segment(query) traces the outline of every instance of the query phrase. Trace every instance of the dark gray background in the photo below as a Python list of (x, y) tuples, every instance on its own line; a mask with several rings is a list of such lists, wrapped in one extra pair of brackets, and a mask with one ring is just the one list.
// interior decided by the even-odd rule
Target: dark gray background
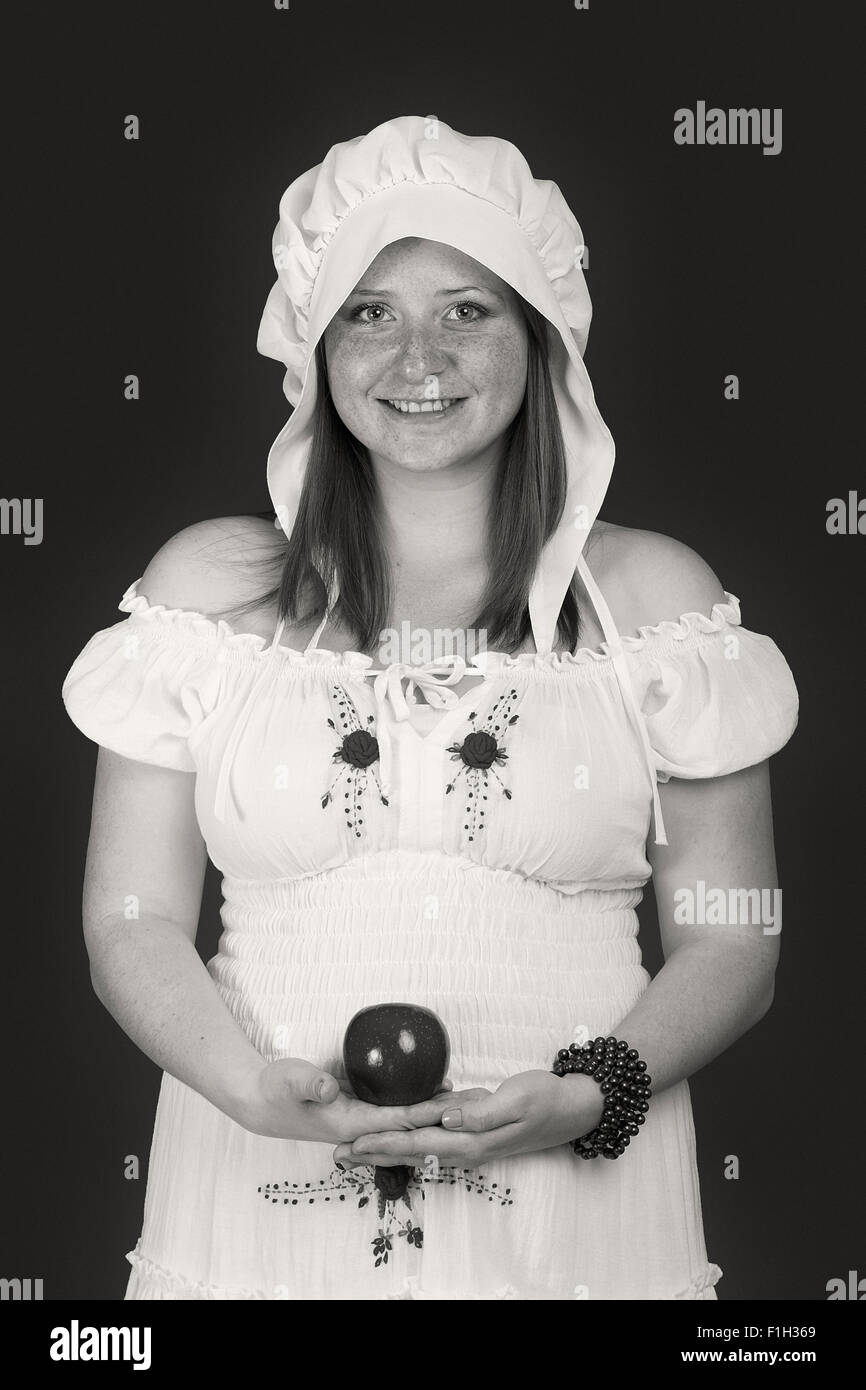
[[(15, 114), (9, 118), (7, 335), (21, 379), (7, 419), (4, 495), (45, 498), (44, 544), (0, 537), (7, 647), (4, 711), (7, 1140), (3, 1146), (3, 1274), (44, 1278), (45, 1298), (121, 1298), (140, 1223), (159, 1072), (126, 1038), (91, 993), (79, 908), (96, 750), (69, 723), (59, 698), (63, 676), (90, 634), (119, 620), (119, 597), (171, 533), (204, 518), (267, 508), (266, 451), (287, 414), (279, 366), (255, 354), (258, 321), (274, 276), (269, 245), (282, 189), (330, 148), (394, 115), (434, 113), (464, 134), (496, 134), (517, 144), (537, 176), (556, 180), (581, 223), (590, 254), (588, 280), (595, 313), (586, 360), (600, 408), (618, 444), (605, 518), (674, 535), (696, 549), (742, 602), (744, 626), (773, 635), (793, 668), (802, 699), (800, 731), (772, 764), (777, 845), (785, 912), (776, 1004), (760, 1025), (692, 1079), (708, 1255), (724, 1269), (720, 1299), (826, 1299), (826, 1282), (866, 1263), (855, 1227), (862, 1206), (860, 1053), (862, 773), (862, 537), (826, 535), (826, 501), (862, 484), (862, 426), (853, 431), (854, 363), (845, 342), (859, 227), (843, 216), (849, 187), (863, 164), (854, 136), (860, 87), (839, 71), (849, 42), (831, 8), (786, 4), (615, 3), (597, 0), (582, 14), (566, 0), (528, 5), (293, 2), (289, 13), (241, 2), (173, 7), (40, 7), (33, 34), (18, 33)], [(678, 148), (673, 142), (673, 111), (703, 99), (717, 106), (783, 107), (783, 151), (774, 158), (754, 147)], [(216, 951), (220, 878), (209, 868), (199, 943), (204, 960)], [(661, 964), (651, 894), (642, 911), (642, 945), (649, 970)], [(142, 401), (123, 401), (125, 373), (141, 375)], [(123, 140), (122, 118), (139, 114), (142, 140)], [(723, 376), (740, 375), (740, 402), (723, 400)], [(141, 1156), (142, 1180), (124, 1181), (123, 1157)], [(725, 1155), (740, 1156), (740, 1180), (723, 1179)]]

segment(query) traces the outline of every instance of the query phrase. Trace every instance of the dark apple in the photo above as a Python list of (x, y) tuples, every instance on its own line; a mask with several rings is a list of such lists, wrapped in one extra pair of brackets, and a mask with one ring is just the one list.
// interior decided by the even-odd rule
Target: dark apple
[[(444, 1024), (433, 1011), (423, 1006), (401, 1003), (386, 1003), (363, 1008), (354, 1015), (347, 1028), (343, 1046), (343, 1061), (347, 1077), (358, 1099), (376, 1105), (411, 1105), (428, 1100), (441, 1089), (450, 1061), (450, 1041)], [(382, 1200), (396, 1200), (405, 1194), (413, 1170), (405, 1165), (377, 1166), (374, 1179)]]
[(431, 1010), (423, 1006), (401, 1003), (384, 1003), (363, 1008), (354, 1015), (346, 1030), (343, 1047), (343, 1060), (346, 1074), (358, 1099), (377, 1105), (406, 1106), (428, 1100), (442, 1087), (450, 1061), (450, 1040), (442, 1020)]

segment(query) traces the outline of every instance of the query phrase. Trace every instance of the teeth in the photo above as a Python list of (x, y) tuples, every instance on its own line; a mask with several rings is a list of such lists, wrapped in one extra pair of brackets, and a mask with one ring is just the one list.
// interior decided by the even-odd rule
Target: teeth
[(448, 408), (453, 404), (453, 400), (449, 398), (443, 398), (421, 402), (408, 401), (396, 399), (389, 399), (388, 404), (404, 413), (440, 413)]

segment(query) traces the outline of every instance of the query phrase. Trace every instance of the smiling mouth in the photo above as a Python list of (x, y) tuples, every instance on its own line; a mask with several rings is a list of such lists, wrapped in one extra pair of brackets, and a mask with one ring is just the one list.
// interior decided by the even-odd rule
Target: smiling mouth
[(443, 397), (421, 401), (413, 401), (395, 398), (389, 399), (380, 399), (380, 403), (387, 409), (404, 416), (416, 418), (421, 417), (441, 416), (453, 410), (460, 405), (465, 398), (451, 398)]

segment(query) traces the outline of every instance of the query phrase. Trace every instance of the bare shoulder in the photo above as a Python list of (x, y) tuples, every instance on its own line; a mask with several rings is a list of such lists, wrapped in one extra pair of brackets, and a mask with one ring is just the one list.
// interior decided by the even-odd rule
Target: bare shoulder
[(239, 515), (212, 519), (192, 524), (175, 534), (154, 554), (139, 582), (137, 592), (151, 604), (197, 612), (210, 616), (221, 614), (239, 605), (250, 603), (267, 591), (279, 577), (280, 562), (285, 553), (282, 534), (271, 522), (256, 516)]
[(692, 548), (680, 541), (660, 533), (597, 522), (590, 535), (586, 550), (587, 564), (610, 608), (618, 628), (623, 635), (632, 635), (641, 627), (679, 619), (685, 613), (698, 612), (710, 615), (714, 605), (725, 601), (725, 590), (711, 567)]

